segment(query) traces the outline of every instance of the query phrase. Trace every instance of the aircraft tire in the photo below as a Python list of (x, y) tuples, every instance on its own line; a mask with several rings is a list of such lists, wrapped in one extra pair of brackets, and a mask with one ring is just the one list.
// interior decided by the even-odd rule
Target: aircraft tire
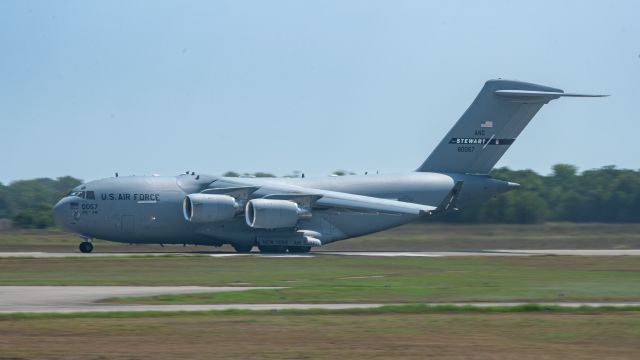
[(93, 245), (89, 242), (81, 242), (79, 246), (79, 250), (83, 253), (91, 253), (93, 249)]
[(282, 245), (265, 245), (261, 246), (258, 246), (259, 250), (263, 253), (284, 253), (287, 251), (287, 247)]
[(232, 245), (236, 252), (241, 253), (250, 253), (253, 247), (252, 243), (248, 245), (244, 244), (235, 244), (237, 245)]
[(292, 246), (287, 248), (290, 253), (306, 253), (310, 251), (312, 247), (308, 246)]

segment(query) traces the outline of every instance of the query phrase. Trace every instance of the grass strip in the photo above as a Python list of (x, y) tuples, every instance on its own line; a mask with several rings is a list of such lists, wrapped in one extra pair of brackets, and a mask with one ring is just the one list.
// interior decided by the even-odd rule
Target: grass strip
[(439, 313), (534, 313), (538, 312), (549, 313), (591, 314), (598, 313), (623, 312), (640, 312), (640, 306), (635, 305), (623, 306), (591, 306), (585, 305), (579, 307), (530, 303), (530, 304), (490, 306), (444, 304), (439, 305), (429, 304), (415, 304), (389, 305), (373, 308), (331, 309), (292, 309), (250, 310), (238, 309), (191, 311), (124, 311), (102, 312), (52, 313), (12, 313), (0, 314), (0, 321), (27, 319), (55, 319), (78, 318), (130, 318), (165, 317), (191, 315), (196, 316), (255, 315), (271, 316), (276, 315), (365, 315), (388, 314), (416, 314)]

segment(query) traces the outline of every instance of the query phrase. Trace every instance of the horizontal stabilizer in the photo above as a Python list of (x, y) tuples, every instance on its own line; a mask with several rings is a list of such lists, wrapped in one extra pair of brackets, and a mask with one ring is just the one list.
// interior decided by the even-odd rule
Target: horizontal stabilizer
[(513, 99), (525, 99), (529, 100), (534, 99), (539, 99), (545, 101), (556, 99), (562, 97), (606, 97), (610, 95), (594, 94), (588, 94), (568, 93), (553, 91), (543, 91), (521, 90), (497, 90), (493, 92), (497, 95)]

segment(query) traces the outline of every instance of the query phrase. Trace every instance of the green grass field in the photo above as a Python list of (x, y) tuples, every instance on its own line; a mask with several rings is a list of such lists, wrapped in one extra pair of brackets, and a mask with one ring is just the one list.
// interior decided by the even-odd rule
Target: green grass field
[(287, 287), (279, 290), (260, 290), (232, 293), (177, 295), (169, 295), (146, 298), (120, 299), (116, 301), (155, 303), (352, 303), (365, 302), (398, 303), (476, 301), (640, 301), (640, 257), (584, 257), (562, 256), (514, 257), (465, 257), (445, 258), (325, 256), (294, 258), (178, 256), (152, 258), (120, 258), (0, 259), (0, 285), (193, 285), (270, 286)]

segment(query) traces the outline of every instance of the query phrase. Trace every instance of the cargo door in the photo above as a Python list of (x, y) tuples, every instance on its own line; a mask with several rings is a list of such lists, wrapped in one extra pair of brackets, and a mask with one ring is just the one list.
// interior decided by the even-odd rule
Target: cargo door
[(121, 220), (121, 227), (122, 235), (126, 236), (130, 236), (133, 237), (135, 229), (134, 220), (134, 216), (132, 215), (122, 215)]

